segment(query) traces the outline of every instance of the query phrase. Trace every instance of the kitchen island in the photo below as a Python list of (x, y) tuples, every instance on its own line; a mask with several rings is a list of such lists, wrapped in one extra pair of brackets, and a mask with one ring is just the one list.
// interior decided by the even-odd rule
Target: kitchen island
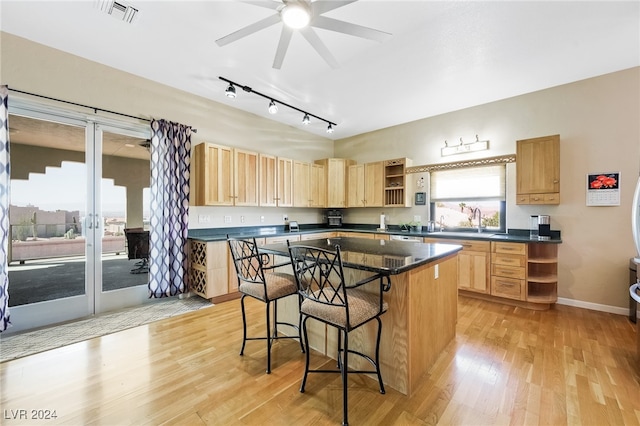
[[(291, 245), (308, 245), (333, 250), (336, 244), (340, 245), (346, 279), (351, 282), (375, 275), (388, 276), (391, 281), (391, 289), (383, 296), (390, 307), (381, 318), (383, 326), (380, 349), (380, 363), (384, 383), (404, 394), (410, 396), (421, 376), (428, 372), (442, 351), (454, 339), (457, 317), (457, 253), (463, 248), (459, 245), (379, 240), (343, 237), (292, 242)], [(337, 351), (337, 330), (312, 320), (309, 324), (309, 337), (311, 347), (327, 356), (335, 358)], [(350, 348), (370, 354), (375, 346), (376, 324), (370, 323), (350, 332)], [(297, 322), (298, 309), (296, 297), (280, 300), (278, 313), (285, 320)], [(261, 252), (281, 256), (288, 256), (287, 244), (269, 244), (259, 248)], [(365, 367), (357, 357), (351, 357), (350, 368), (361, 369)], [(366, 285), (371, 286), (379, 285), (377, 280)], [(290, 267), (280, 271), (291, 273)]]

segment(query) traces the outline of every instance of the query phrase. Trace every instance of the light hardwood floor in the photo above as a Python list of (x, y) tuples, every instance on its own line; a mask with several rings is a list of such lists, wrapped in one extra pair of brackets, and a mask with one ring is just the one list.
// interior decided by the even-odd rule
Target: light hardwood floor
[[(305, 394), (298, 393), (304, 359), (297, 342), (283, 340), (273, 346), (273, 374), (265, 375), (265, 342), (248, 342), (244, 357), (238, 356), (241, 340), (241, 324), (238, 300), (61, 348), (0, 364), (1, 424), (142, 425), (172, 424), (183, 425), (314, 425), (339, 424), (342, 418), (339, 375), (310, 375)], [(389, 388), (384, 396), (378, 393), (375, 380), (359, 376), (350, 378), (350, 424), (355, 425), (458, 425), (529, 424), (640, 425), (640, 363), (637, 358), (634, 326), (625, 317), (564, 306), (543, 313), (460, 297), (457, 335), (410, 399)], [(248, 301), (249, 317), (254, 332), (263, 330), (264, 304)], [(56, 420), (31, 420), (32, 410), (55, 410)], [(312, 357), (313, 366), (335, 363), (317, 354)], [(25, 409), (28, 420), (12, 418), (21, 414)]]

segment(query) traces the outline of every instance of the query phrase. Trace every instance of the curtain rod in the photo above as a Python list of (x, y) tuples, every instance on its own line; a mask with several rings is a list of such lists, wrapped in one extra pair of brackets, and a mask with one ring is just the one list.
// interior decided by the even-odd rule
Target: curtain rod
[[(37, 94), (16, 89), (7, 86), (9, 90), (27, 95), (39, 97), (45, 99), (77, 106), (94, 110), (94, 114), (99, 111), (117, 115), (130, 118), (144, 121), (151, 122), (152, 120), (144, 118), (105, 109), (82, 104), (64, 100)], [(197, 129), (191, 128), (192, 133), (197, 133)]]

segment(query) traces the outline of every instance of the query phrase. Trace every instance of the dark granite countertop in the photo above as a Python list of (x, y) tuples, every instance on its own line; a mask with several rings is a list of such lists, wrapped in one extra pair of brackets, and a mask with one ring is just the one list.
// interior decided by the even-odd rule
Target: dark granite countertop
[[(455, 244), (427, 244), (420, 242), (412, 242), (381, 240), (360, 238), (336, 237), (291, 242), (291, 245), (305, 245), (334, 251), (337, 244), (340, 248), (343, 265), (348, 268), (364, 270), (384, 275), (391, 275), (400, 274), (425, 264), (444, 258), (461, 250), (463, 246)], [(275, 244), (268, 244), (259, 248), (261, 252), (285, 256), (289, 256), (287, 244), (277, 243)]]
[(375, 233), (379, 234), (398, 235), (413, 237), (491, 241), (522, 242), (526, 243), (530, 242), (553, 243), (557, 244), (562, 242), (560, 231), (551, 231), (552, 235), (550, 240), (539, 241), (529, 237), (529, 230), (511, 229), (506, 233), (496, 233), (489, 231), (479, 232), (445, 232), (401, 231), (399, 227), (390, 226), (387, 231), (378, 231), (376, 225), (360, 224), (344, 224), (339, 228), (313, 224), (311, 225), (300, 225), (300, 232), (290, 233), (286, 226), (252, 227), (220, 228), (196, 229), (189, 230), (188, 238), (205, 242), (214, 241), (225, 241), (227, 234), (236, 237), (254, 237), (258, 238), (280, 236), (292, 234), (305, 234), (336, 231), (345, 232)]

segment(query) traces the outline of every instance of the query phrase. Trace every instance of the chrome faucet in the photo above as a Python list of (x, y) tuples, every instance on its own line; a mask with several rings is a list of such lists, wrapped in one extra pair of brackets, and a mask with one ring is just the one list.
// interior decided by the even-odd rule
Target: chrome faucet
[(481, 223), (482, 215), (481, 217), (481, 212), (479, 208), (476, 208), (472, 210), (472, 218), (473, 220), (476, 216), (477, 213), (478, 221), (478, 231), (479, 233), (482, 232)]

